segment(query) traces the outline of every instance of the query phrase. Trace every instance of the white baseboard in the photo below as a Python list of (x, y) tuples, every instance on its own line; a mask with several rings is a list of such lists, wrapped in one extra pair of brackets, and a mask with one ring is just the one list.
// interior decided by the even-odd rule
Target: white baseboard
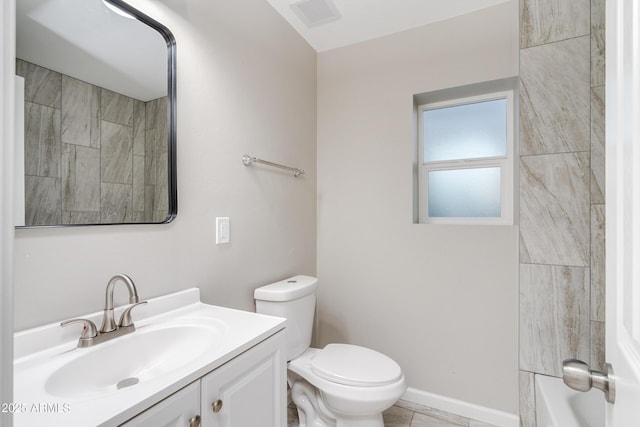
[(408, 402), (433, 408), (500, 427), (519, 427), (519, 416), (517, 415), (466, 402), (409, 387), (400, 399)]

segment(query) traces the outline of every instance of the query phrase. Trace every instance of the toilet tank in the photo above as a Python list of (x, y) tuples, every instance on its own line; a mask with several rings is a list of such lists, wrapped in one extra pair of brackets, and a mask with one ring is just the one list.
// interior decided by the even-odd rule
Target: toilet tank
[(254, 298), (256, 302), (256, 312), (258, 313), (282, 317), (287, 319), (285, 332), (287, 349), (286, 356), (288, 361), (296, 358), (310, 347), (316, 299), (316, 291), (318, 284), (317, 278), (303, 275), (299, 275), (287, 279), (257, 288), (254, 293)]

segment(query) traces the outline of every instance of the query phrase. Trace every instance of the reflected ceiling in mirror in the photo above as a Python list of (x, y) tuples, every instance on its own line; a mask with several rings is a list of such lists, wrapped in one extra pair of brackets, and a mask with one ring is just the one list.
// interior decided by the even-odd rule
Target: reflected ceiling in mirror
[[(16, 148), (18, 155), (18, 182), (16, 210), (17, 225), (26, 227), (142, 223), (162, 223), (172, 221), (177, 211), (175, 155), (175, 40), (168, 29), (120, 0), (19, 0), (16, 5), (17, 36), (16, 53), (18, 137)], [(117, 13), (106, 4), (116, 6), (124, 13)]]

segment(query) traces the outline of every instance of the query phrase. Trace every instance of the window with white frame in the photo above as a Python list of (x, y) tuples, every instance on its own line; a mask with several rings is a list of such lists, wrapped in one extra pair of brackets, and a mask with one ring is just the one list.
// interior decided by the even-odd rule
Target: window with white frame
[(419, 223), (513, 224), (514, 92), (508, 90), (459, 99), (423, 104), (418, 107), (419, 142), (418, 147), (418, 177)]

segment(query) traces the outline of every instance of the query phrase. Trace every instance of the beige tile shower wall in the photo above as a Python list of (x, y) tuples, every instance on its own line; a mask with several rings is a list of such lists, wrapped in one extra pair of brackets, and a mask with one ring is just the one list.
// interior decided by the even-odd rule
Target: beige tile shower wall
[(590, 260), (589, 255), (590, 241), (589, 176), (589, 152), (572, 152), (570, 153), (544, 154), (527, 156), (521, 156), (520, 165), (520, 259), (522, 263), (556, 265), (579, 266), (588, 267)]
[(588, 361), (590, 353), (589, 288), (589, 268), (577, 267), (530, 264), (520, 264), (520, 366), (522, 370), (560, 377), (562, 360), (568, 356)]
[(521, 374), (520, 395), (522, 426), (535, 427), (534, 373), (560, 376), (562, 359), (573, 357), (590, 362), (593, 369), (598, 369), (604, 361), (604, 200), (604, 0), (520, 0), (520, 65), (521, 83), (520, 128), (520, 363)]
[(160, 222), (168, 215), (167, 192), (166, 97), (145, 103), (18, 59), (16, 72), (25, 78), (26, 92), (25, 112), (26, 186), (26, 225), (68, 224), (87, 224), (121, 222)]
[(589, 0), (521, 0), (520, 15), (520, 47), (525, 48), (571, 38), (588, 34), (590, 25)]
[(582, 151), (588, 151), (589, 145), (590, 61), (589, 63), (590, 42), (589, 37), (585, 36), (522, 49), (520, 54), (521, 100), (520, 154), (527, 155)]

